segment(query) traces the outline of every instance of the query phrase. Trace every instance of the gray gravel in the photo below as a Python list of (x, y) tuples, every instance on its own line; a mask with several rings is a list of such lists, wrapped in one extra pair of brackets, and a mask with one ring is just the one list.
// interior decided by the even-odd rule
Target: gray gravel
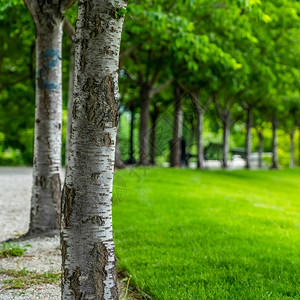
[[(30, 201), (32, 178), (32, 168), (16, 168), (0, 167), (0, 174), (0, 242), (8, 238), (17, 237), (27, 232), (29, 225)], [(59, 246), (59, 236), (52, 238), (37, 238), (17, 243), (22, 247), (28, 244), (31, 245), (25, 253), (23, 257), (16, 257), (0, 259), (0, 269), (18, 269), (20, 270), (24, 268), (41, 273), (48, 271), (60, 271), (61, 260)], [(2, 281), (8, 278), (6, 275), (0, 275), (0, 300), (19, 300), (47, 299), (56, 300), (60, 299), (60, 289), (59, 284), (53, 285), (37, 285), (26, 290), (6, 289)]]
[[(24, 167), (0, 167), (0, 241), (19, 236), (27, 232), (29, 226), (30, 206), (30, 199), (32, 179), (32, 169)], [(18, 269), (20, 270), (24, 268), (41, 273), (48, 271), (59, 272), (61, 267), (61, 257), (59, 245), (59, 236), (51, 238), (36, 238), (17, 243), (23, 247), (28, 244), (31, 245), (25, 253), (23, 257), (0, 258), (0, 269)], [(2, 281), (8, 278), (6, 275), (0, 274), (0, 300), (45, 300), (60, 300), (60, 288), (59, 284), (36, 285), (26, 290), (14, 289), (5, 289), (5, 285)], [(128, 299), (135, 299), (134, 295), (130, 292)], [(122, 291), (125, 285), (123, 282), (120, 287)]]

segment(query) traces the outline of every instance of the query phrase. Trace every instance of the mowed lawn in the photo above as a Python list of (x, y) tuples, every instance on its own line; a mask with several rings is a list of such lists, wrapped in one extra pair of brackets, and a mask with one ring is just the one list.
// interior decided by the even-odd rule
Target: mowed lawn
[(155, 299), (300, 299), (300, 170), (264, 171), (208, 171), (150, 168), (117, 171), (115, 175), (115, 183), (113, 217), (116, 248), (116, 254), (119, 259), (120, 268), (131, 274), (133, 283)]

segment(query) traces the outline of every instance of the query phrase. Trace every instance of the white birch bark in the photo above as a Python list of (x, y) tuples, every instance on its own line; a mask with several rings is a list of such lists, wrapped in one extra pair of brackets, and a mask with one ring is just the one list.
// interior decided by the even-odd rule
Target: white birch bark
[(223, 122), (223, 154), (222, 167), (226, 169), (228, 168), (229, 149), (229, 145), (230, 127), (229, 122), (230, 121), (226, 120), (224, 121)]
[(31, 204), (31, 212), (29, 234), (39, 232), (47, 231), (59, 228), (60, 199), (61, 195), (60, 173), (61, 157), (61, 139), (62, 105), (61, 66), (62, 20), (64, 12), (71, 3), (70, 1), (50, 1), (24, 0), (32, 16), (36, 26), (36, 100), (35, 123), (34, 153), (33, 166), (33, 182)]
[(76, 27), (76, 36), (74, 98), (71, 133), (70, 153), (62, 199), (61, 239), (62, 247), (62, 299), (118, 299), (118, 292), (115, 268), (115, 262), (112, 223), (112, 188), (114, 167), (115, 147), (118, 118), (118, 76), (119, 50), (124, 17), (115, 17), (115, 10), (121, 8), (126, 8), (126, 1), (116, 1), (116, 8), (113, 0), (80, 0), (78, 4), (78, 17)]
[(183, 112), (181, 104), (182, 100), (182, 90), (179, 86), (175, 86), (174, 91), (174, 115), (173, 134), (173, 138), (171, 142), (171, 144), (170, 163), (171, 167), (180, 167), (181, 165), (181, 141), (182, 137), (183, 119)]

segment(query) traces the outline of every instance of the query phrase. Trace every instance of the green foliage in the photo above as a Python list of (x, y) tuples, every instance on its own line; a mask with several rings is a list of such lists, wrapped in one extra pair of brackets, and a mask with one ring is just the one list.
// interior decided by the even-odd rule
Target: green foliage
[(27, 245), (22, 248), (17, 244), (8, 242), (9, 243), (2, 243), (0, 250), (0, 258), (8, 258), (14, 256), (23, 256), (24, 252), (28, 251), (27, 250), (26, 248), (31, 247), (31, 245)]
[(116, 4), (116, 0), (114, 0), (114, 4), (115, 16), (116, 19), (120, 19), (120, 18), (124, 17), (127, 12), (127, 9), (123, 8), (117, 8)]
[(4, 274), (8, 276), (13, 277), (3, 281), (4, 285), (3, 289), (26, 289), (32, 287), (30, 286), (45, 284), (50, 284), (57, 283), (59, 282), (61, 277), (61, 273), (53, 272), (45, 272), (41, 274), (40, 274), (35, 271), (30, 271), (25, 268), (21, 269), (23, 270), (3, 269), (0, 270), (0, 274)]
[(299, 202), (300, 170), (268, 171), (208, 171), (149, 168), (138, 168), (133, 170), (119, 170), (117, 175), (122, 177), (127, 186), (126, 198), (113, 208), (114, 230), (117, 256), (120, 260), (120, 267), (132, 275), (132, 282), (155, 299), (296, 299), (300, 297), (299, 281), (300, 273)]

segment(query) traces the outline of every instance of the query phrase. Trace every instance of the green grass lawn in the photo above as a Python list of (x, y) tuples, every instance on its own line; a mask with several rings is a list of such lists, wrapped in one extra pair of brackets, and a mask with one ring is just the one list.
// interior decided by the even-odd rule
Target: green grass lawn
[(115, 176), (114, 206), (113, 211), (116, 254), (120, 261), (120, 267), (132, 275), (132, 280), (136, 285), (155, 299), (283, 299), (300, 299), (300, 170), (266, 171), (207, 171), (148, 168), (118, 171)]

